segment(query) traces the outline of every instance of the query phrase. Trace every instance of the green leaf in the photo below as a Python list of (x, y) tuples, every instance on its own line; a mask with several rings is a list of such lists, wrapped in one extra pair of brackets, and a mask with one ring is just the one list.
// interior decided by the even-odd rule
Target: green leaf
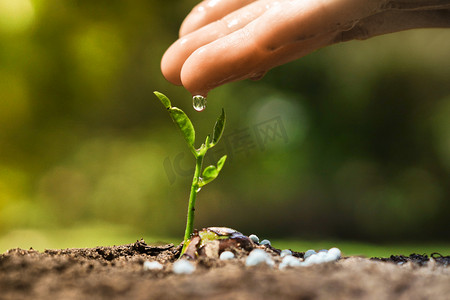
[(218, 118), (216, 122), (213, 130), (212, 141), (210, 145), (210, 147), (212, 147), (216, 145), (219, 141), (223, 133), (226, 121), (226, 118), (225, 113), (223, 108), (221, 114)]
[(180, 129), (186, 141), (192, 150), (195, 151), (195, 145), (194, 147), (195, 139), (195, 131), (191, 121), (190, 120), (184, 112), (180, 109), (176, 107), (169, 107), (169, 112), (172, 118), (175, 123)]
[(212, 178), (213, 179), (217, 177), (219, 173), (219, 172), (215, 166), (213, 165), (211, 165), (204, 169), (203, 174), (203, 180)]
[(203, 172), (202, 179), (202, 180), (199, 184), (199, 188), (207, 184), (215, 179), (219, 174), (221, 170), (222, 169), (227, 157), (225, 154), (224, 157), (223, 155), (219, 161), (218, 160), (217, 166), (211, 165), (205, 168)]
[(220, 172), (223, 167), (224, 164), (227, 158), (227, 155), (225, 155), (221, 157), (217, 164), (217, 170)]
[(157, 91), (154, 91), (154, 94), (158, 97), (161, 102), (166, 108), (167, 109), (171, 108), (171, 102), (168, 98), (168, 97), (161, 93)]
[(202, 176), (202, 181), (199, 182), (199, 187), (201, 187), (207, 184), (213, 180), (218, 176), (219, 172), (215, 166), (214, 165), (210, 165), (204, 169)]

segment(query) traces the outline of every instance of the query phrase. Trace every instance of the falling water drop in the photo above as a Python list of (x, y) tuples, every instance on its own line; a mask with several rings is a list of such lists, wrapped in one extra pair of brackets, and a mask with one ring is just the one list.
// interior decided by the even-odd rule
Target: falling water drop
[(207, 98), (200, 95), (198, 95), (193, 97), (193, 108), (197, 111), (203, 111), (206, 107), (206, 103), (207, 103), (206, 99)]

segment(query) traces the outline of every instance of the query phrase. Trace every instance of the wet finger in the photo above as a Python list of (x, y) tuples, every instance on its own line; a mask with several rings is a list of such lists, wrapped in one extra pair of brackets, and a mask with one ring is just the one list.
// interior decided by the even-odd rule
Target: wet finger
[[(241, 29), (214, 41), (198, 49), (189, 56), (182, 67), (181, 74), (181, 83), (193, 94), (205, 95), (212, 89), (220, 85), (233, 81), (249, 78), (259, 78), (268, 70), (274, 67), (305, 55), (323, 45), (316, 42), (324, 37), (315, 40), (315, 33), (323, 31), (322, 24), (310, 12), (305, 1), (305, 6), (297, 5), (293, 6), (287, 0), (274, 6), (259, 17)], [(310, 34), (306, 30), (310, 28)]]
[(359, 4), (352, 0), (344, 0), (323, 4), (328, 1), (282, 1), (243, 28), (202, 47), (192, 53), (183, 65), (181, 72), (181, 82), (191, 93), (205, 95), (209, 90), (228, 82), (250, 78), (258, 78), (268, 70), (274, 67), (301, 57), (319, 48), (332, 44), (337, 34), (343, 30), (351, 28), (359, 18), (376, 11), (376, 7), (365, 7), (353, 8)]
[(263, 14), (268, 9), (270, 9), (270, 4), (274, 0), (259, 0), (235, 11), (221, 19), (207, 25), (179, 39), (173, 44), (169, 48), (163, 56), (161, 63), (161, 69), (163, 74), (167, 80), (180, 86), (181, 82), (180, 75), (181, 69), (186, 59), (197, 49), (209, 43), (225, 36), (235, 31), (240, 29)]
[(210, 23), (220, 19), (236, 10), (241, 8), (257, 0), (205, 0), (196, 5), (188, 15), (183, 22), (180, 28), (179, 36), (181, 37), (194, 31)]
[(274, 51), (269, 51), (248, 37), (252, 33), (248, 32), (248, 28), (244, 28), (229, 35), (225, 39), (220, 39), (197, 50), (187, 59), (182, 68), (181, 73), (181, 80), (184, 87), (191, 92), (192, 95), (200, 95), (207, 96), (208, 92), (214, 88), (229, 82), (241, 80), (249, 78), (258, 79), (262, 77), (269, 69), (296, 59), (301, 57), (319, 48), (329, 45), (334, 38), (335, 34), (331, 33), (281, 47)]

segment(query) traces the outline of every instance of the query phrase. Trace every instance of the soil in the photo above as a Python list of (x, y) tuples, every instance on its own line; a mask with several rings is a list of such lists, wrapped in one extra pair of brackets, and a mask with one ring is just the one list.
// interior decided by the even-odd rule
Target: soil
[[(334, 299), (450, 299), (450, 256), (431, 254), (432, 259), (426, 255), (394, 256), (383, 258), (342, 257), (338, 262), (281, 270), (264, 265), (253, 267), (245, 267), (245, 251), (235, 251), (237, 259), (226, 261), (205, 257), (195, 261), (196, 271), (189, 275), (177, 275), (172, 272), (172, 266), (180, 252), (181, 246), (168, 245), (160, 246), (150, 246), (142, 240), (132, 244), (120, 246), (57, 250), (47, 250), (40, 252), (33, 250), (12, 249), (0, 255), (0, 299), (178, 299)], [(144, 261), (157, 261), (165, 265), (161, 271), (143, 269)], [(280, 261), (279, 250), (269, 247), (265, 247), (276, 262)], [(303, 253), (295, 252), (295, 256), (302, 257)]]

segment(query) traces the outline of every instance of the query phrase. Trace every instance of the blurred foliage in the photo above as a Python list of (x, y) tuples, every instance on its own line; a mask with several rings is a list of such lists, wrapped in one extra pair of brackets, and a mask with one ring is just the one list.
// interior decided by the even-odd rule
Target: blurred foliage
[(449, 238), (450, 217), (450, 31), (441, 29), (416, 30), (388, 35), (361, 42), (349, 42), (320, 50), (304, 58), (271, 71), (259, 82), (247, 81), (229, 84), (211, 92), (207, 109), (200, 114), (193, 110), (189, 93), (166, 82), (159, 71), (160, 59), (165, 50), (176, 38), (181, 21), (196, 1), (110, 1), (0, 0), (0, 234), (22, 229), (68, 228), (94, 222), (124, 227), (152, 236), (182, 236), (193, 164), (183, 140), (152, 93), (156, 89), (166, 94), (191, 117), (201, 136), (208, 133), (222, 107), (227, 111), (228, 121), (220, 152), (230, 157), (221, 179), (198, 193), (196, 226), (229, 226), (246, 233), (258, 233), (265, 236), (309, 238), (341, 238), (371, 241), (407, 240), (444, 240)]

